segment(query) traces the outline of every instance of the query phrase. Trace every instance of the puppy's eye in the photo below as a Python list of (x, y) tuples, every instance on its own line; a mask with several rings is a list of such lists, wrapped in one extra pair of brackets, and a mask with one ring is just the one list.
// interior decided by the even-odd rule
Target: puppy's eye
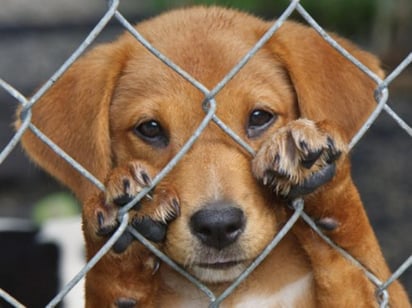
[(247, 129), (247, 135), (249, 138), (253, 138), (258, 136), (262, 133), (275, 121), (276, 117), (273, 113), (264, 110), (258, 109), (254, 109), (251, 113), (248, 120)]
[(168, 145), (168, 138), (165, 132), (160, 123), (154, 120), (150, 120), (139, 124), (135, 127), (134, 131), (136, 135), (146, 142), (158, 147), (164, 147)]

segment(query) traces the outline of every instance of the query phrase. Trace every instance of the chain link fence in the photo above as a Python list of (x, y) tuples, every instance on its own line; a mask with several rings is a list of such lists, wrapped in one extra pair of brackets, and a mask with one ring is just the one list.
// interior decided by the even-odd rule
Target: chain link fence
[[(213, 89), (208, 89), (202, 84), (170, 60), (166, 55), (161, 53), (139, 33), (118, 10), (119, 0), (111, 0), (106, 12), (80, 46), (35, 94), (29, 99), (22, 95), (19, 91), (2, 79), (0, 79), (0, 86), (16, 100), (23, 107), (22, 118), (22, 125), (9, 142), (0, 152), (0, 164), (7, 158), (19, 142), (25, 131), (30, 130), (54, 151), (68, 162), (79, 172), (101, 190), (105, 189), (103, 184), (60, 148), (37, 128), (31, 121), (31, 108), (55, 82), (84, 52), (111, 20), (115, 19), (128, 31), (134, 36), (136, 40), (166, 65), (177, 72), (180, 76), (189, 82), (204, 95), (203, 106), (205, 115), (201, 123), (177, 154), (154, 179), (151, 186), (142, 190), (134, 199), (120, 210), (119, 217), (120, 224), (117, 230), (100, 250), (70, 282), (48, 303), (47, 307), (54, 307), (60, 304), (68, 293), (109, 250), (126, 230), (131, 233), (160, 259), (197, 286), (210, 299), (210, 307), (218, 307), (224, 300), (265, 258), (277, 245), (293, 226), (300, 217), (330, 245), (351, 262), (362, 269), (364, 273), (376, 288), (376, 302), (381, 307), (387, 307), (389, 298), (387, 290), (388, 286), (402, 275), (412, 264), (412, 254), (398, 267), (387, 281), (381, 281), (371, 272), (349, 254), (326, 237), (311, 218), (304, 211), (304, 203), (302, 199), (296, 199), (293, 203), (294, 213), (289, 220), (270, 243), (252, 263), (222, 294), (216, 295), (210, 289), (184, 270), (177, 264), (156, 248), (140, 234), (128, 225), (128, 211), (171, 171), (174, 167), (196, 141), (206, 127), (212, 122), (216, 123), (221, 129), (253, 156), (255, 151), (218, 118), (215, 112), (218, 104), (215, 98), (219, 92), (275, 33), (290, 16), (293, 12), (297, 12), (312, 27), (318, 32), (320, 36), (376, 83), (375, 97), (377, 105), (375, 110), (350, 142), (351, 150), (359, 142), (383, 110), (412, 138), (412, 128), (388, 106), (388, 86), (412, 63), (412, 52), (383, 80), (382, 80), (344, 49), (324, 31), (297, 0), (293, 0), (281, 15), (251, 49)], [(0, 288), (0, 297), (14, 307), (24, 307), (19, 301), (5, 291)]]

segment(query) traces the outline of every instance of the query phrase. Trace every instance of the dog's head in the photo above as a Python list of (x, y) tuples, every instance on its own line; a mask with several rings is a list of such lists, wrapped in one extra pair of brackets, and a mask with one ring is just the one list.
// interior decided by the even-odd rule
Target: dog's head
[[(94, 49), (73, 65), (33, 108), (33, 122), (52, 140), (99, 179), (103, 180), (114, 166), (132, 160), (141, 160), (161, 170), (191, 136), (205, 116), (202, 106), (204, 95), (187, 81), (146, 50), (128, 33), (115, 42)], [(204, 281), (217, 282), (234, 279), (255, 258), (276, 233), (284, 219), (282, 210), (273, 206), (275, 202), (253, 177), (250, 164), (251, 156), (215, 124), (211, 122), (190, 150), (164, 180), (176, 188), (181, 204), (181, 214), (169, 227), (165, 250), (174, 260), (189, 267), (194, 274)], [(290, 121), (302, 116), (317, 121), (328, 119), (341, 126), (349, 138), (354, 135), (374, 107), (373, 95), (374, 83), (331, 47), (310, 28), (287, 21), (263, 47), (217, 95), (217, 116), (256, 151), (267, 137)], [(138, 31), (159, 50), (211, 90), (254, 45), (272, 24), (239, 12), (215, 8), (196, 8), (172, 12), (137, 25)], [(23, 145), (39, 164), (72, 189), (82, 201), (95, 192), (96, 188), (34, 136), (30, 131), (23, 138)], [(360, 51), (347, 41), (339, 39), (340, 44), (372, 70), (379, 72), (378, 61), (367, 53)]]

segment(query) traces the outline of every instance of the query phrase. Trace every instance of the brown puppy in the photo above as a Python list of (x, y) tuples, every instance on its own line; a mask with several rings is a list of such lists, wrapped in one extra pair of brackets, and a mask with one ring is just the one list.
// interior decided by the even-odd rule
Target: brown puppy
[[(161, 248), (174, 260), (218, 293), (239, 275), (273, 238), (291, 214), (285, 205), (292, 197), (303, 196), (307, 213), (324, 227), (327, 235), (384, 281), (390, 274), (351, 178), (346, 145), (375, 107), (373, 92), (376, 85), (326, 43), (311, 28), (287, 21), (254, 57), (217, 95), (217, 116), (253, 147), (258, 154), (253, 158), (212, 122), (188, 153), (152, 192), (152, 200), (145, 199), (131, 213), (131, 224), (155, 242), (163, 241)], [(72, 66), (33, 108), (33, 123), (77, 161), (106, 184), (106, 193), (99, 192), (92, 184), (28, 131), (23, 138), (23, 146), (37, 163), (69, 187), (83, 203), (84, 228), (88, 257), (92, 257), (117, 226), (117, 211), (152, 180), (190, 137), (205, 115), (202, 108), (203, 94), (148, 52), (128, 33), (115, 42), (95, 48)], [(376, 307), (375, 287), (360, 269), (353, 265), (323, 241), (301, 220), (263, 262), (222, 304), (227, 307)], [(137, 30), (158, 49), (211, 90), (270, 27), (271, 23), (233, 10), (201, 7), (170, 12), (137, 25)], [(126, 235), (86, 276), (86, 299), (88, 307), (131, 307), (135, 305), (167, 307), (201, 307), (207, 305), (207, 298), (183, 278), (165, 265), (155, 274), (156, 261), (137, 241), (128, 246), (129, 240)], [(382, 75), (377, 59), (342, 39), (337, 39), (345, 48), (369, 68)], [(389, 288), (391, 307), (409, 307), (407, 295), (396, 281)]]

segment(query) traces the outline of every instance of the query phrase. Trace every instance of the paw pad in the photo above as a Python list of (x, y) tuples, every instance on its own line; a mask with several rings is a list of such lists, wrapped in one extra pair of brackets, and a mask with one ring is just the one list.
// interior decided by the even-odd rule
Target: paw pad
[(131, 298), (127, 298), (121, 297), (123, 298), (118, 298), (115, 303), (116, 307), (119, 308), (136, 308), (138, 307), (137, 303), (138, 304), (136, 300)]

